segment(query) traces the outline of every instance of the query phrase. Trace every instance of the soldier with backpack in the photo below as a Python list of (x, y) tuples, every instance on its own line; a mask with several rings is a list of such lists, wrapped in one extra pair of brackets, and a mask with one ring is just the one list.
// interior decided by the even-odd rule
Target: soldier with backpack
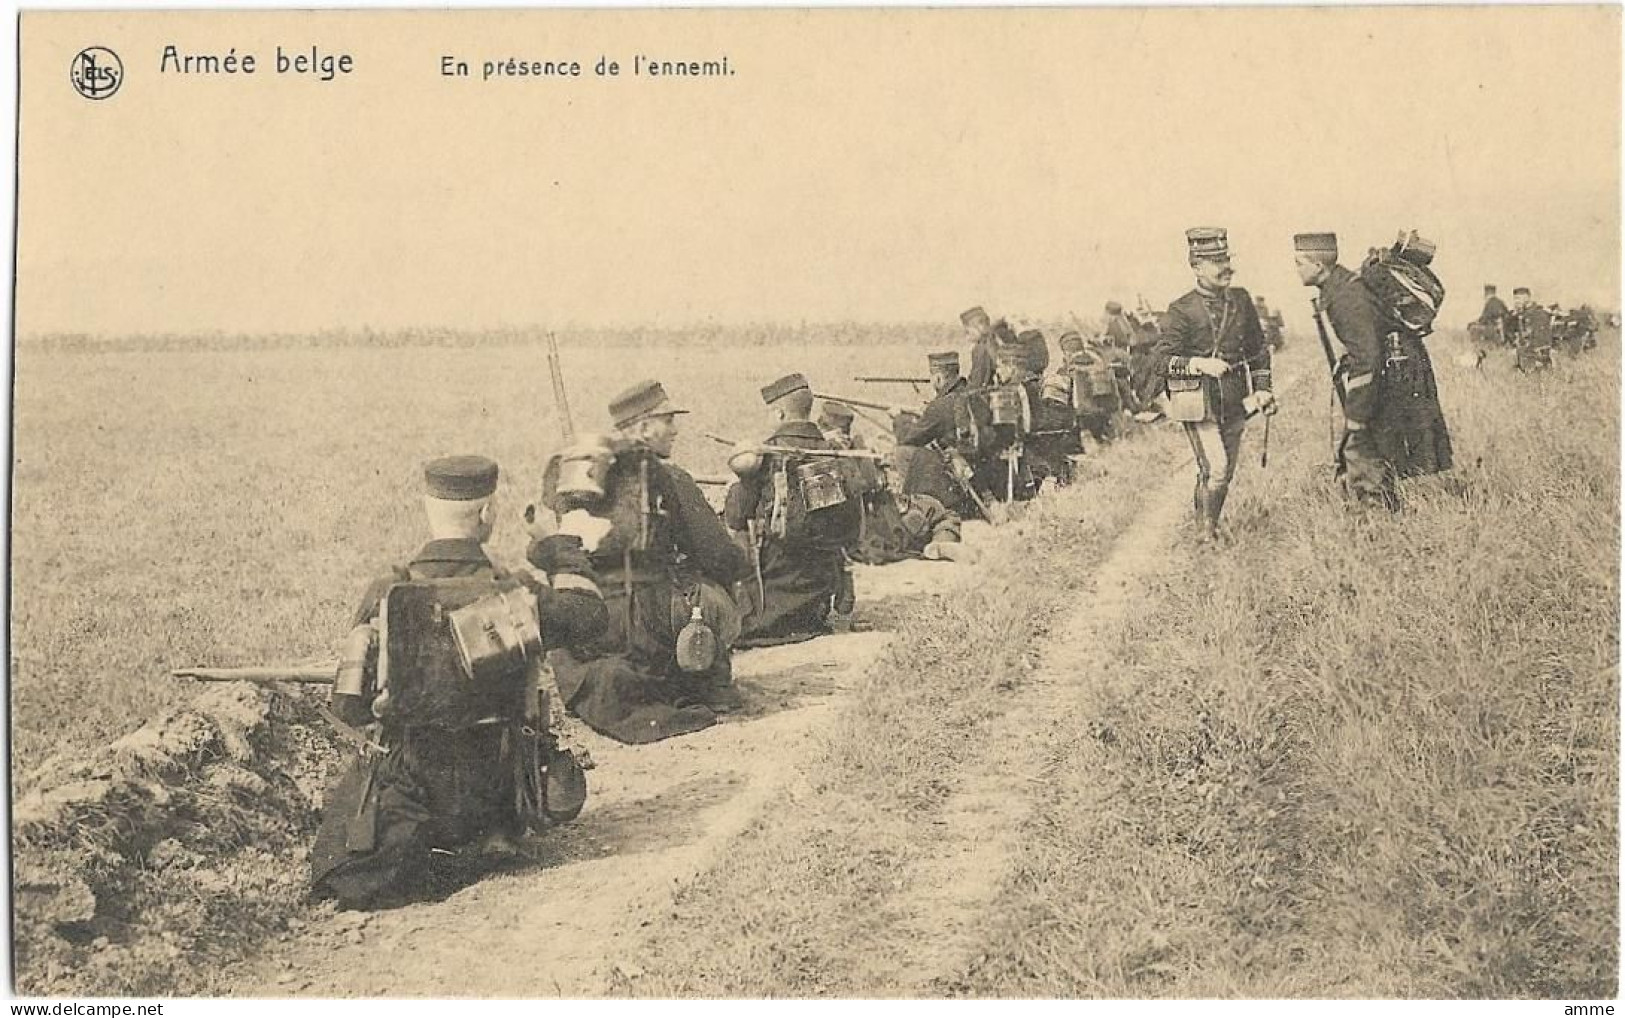
[(896, 406), (891, 414), (896, 442), (895, 460), (902, 475), (903, 494), (926, 494), (963, 519), (983, 519), (990, 515), (986, 495), (975, 486), (973, 461), (980, 455), (982, 428), (986, 418), (986, 404), (971, 401), (972, 387), (961, 374), (959, 355), (952, 351), (928, 354), (928, 364), (935, 397), (917, 414)]
[[(961, 519), (929, 495), (910, 495), (894, 490), (881, 463), (864, 460), (842, 460), (848, 495), (858, 499), (863, 513), (858, 541), (848, 552), (854, 561), (877, 566), (910, 558), (955, 559), (961, 558)], [(854, 411), (840, 403), (825, 401), (817, 423), (825, 437), (835, 449), (866, 451), (868, 446), (852, 430)]]
[[(732, 540), (691, 475), (670, 460), (678, 432), (676, 417), (687, 412), (673, 404), (660, 382), (647, 379), (616, 395), (607, 408), (617, 430), (613, 439), (576, 445), (549, 462), (542, 487), (549, 520), (582, 505), (611, 521), (610, 531), (592, 554), (608, 608), (608, 626), (598, 638), (553, 653), (551, 660), (566, 707), (599, 733), (626, 743), (645, 743), (705, 729), (740, 702), (732, 681), (732, 649), (740, 629), (740, 614), (732, 594), (733, 585), (750, 573), (749, 558)], [(530, 556), (533, 563), (542, 545), (533, 542)]]
[(1440, 406), (1430, 359), (1424, 341), (1444, 292), (1429, 268), (1435, 246), (1412, 232), (1386, 251), (1375, 252), (1358, 275), (1338, 263), (1337, 235), (1329, 233), (1298, 234), (1294, 239), (1296, 265), (1302, 283), (1319, 288), (1317, 323), (1328, 329), (1345, 350), (1333, 377), (1342, 395), (1345, 429), (1340, 445), (1340, 468), (1348, 493), (1358, 501), (1398, 508), (1394, 479), (1447, 470), (1452, 464), (1451, 442)]
[(361, 754), (327, 797), (310, 864), (314, 894), (337, 898), (342, 908), (373, 908), (405, 903), (430, 891), (431, 855), (476, 843), (488, 854), (512, 854), (515, 839), (542, 816), (570, 820), (581, 808), (586, 788), (578, 767), (547, 731), (548, 713), (539, 680), (542, 650), (590, 639), (605, 627), (605, 609), (584, 548), (602, 536), (608, 523), (577, 512), (538, 549), (537, 559), (550, 578), (549, 586), (495, 567), (482, 548), (492, 533), (498, 465), (482, 457), (457, 455), (427, 464), (425, 505), (432, 537), (406, 565), (371, 583), (360, 607), (334, 690), (331, 719)]
[(808, 380), (798, 372), (779, 379), (762, 389), (762, 398), (777, 417), (778, 424), (765, 443), (735, 452), (728, 463), (739, 479), (728, 491), (723, 515), (728, 528), (748, 545), (755, 560), (755, 575), (740, 586), (744, 609), (740, 646), (763, 646), (802, 641), (831, 632), (830, 614), (850, 615), (854, 598), (846, 551), (857, 543), (861, 522), (860, 502), (847, 493), (836, 458), (798, 454), (798, 450), (830, 450), (834, 448), (811, 419), (814, 398)]

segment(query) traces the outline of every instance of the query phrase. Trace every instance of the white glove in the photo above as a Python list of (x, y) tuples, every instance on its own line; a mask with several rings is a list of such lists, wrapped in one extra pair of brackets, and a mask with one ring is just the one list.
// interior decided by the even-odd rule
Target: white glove
[(1254, 394), (1261, 410), (1266, 416), (1273, 416), (1279, 410), (1279, 404), (1273, 392), (1266, 390), (1260, 390)]
[(589, 553), (595, 551), (601, 542), (609, 533), (613, 526), (609, 520), (595, 516), (582, 509), (576, 509), (564, 514), (559, 521), (558, 534), (580, 538), (584, 548)]
[(1230, 365), (1221, 359), (1214, 357), (1195, 357), (1188, 360), (1188, 370), (1213, 378), (1219, 378), (1229, 371)]

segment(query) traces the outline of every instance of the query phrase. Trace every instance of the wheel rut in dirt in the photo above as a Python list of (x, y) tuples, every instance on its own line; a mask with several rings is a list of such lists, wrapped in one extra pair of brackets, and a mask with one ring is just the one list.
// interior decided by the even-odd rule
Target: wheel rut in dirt
[(868, 952), (869, 971), (852, 981), (861, 994), (894, 997), (945, 996), (953, 993), (963, 970), (976, 961), (981, 915), (993, 905), (1047, 762), (1076, 729), (1071, 691), (1087, 681), (1095, 665), (1092, 650), (1102, 635), (1122, 618), (1136, 585), (1162, 570), (1169, 539), (1189, 507), (1183, 493), (1190, 480), (1183, 470), (1174, 472), (1145, 500), (1146, 512), (1116, 540), (1107, 558), (1096, 569), (1090, 594), (1067, 615), (1045, 644), (1036, 668), (1017, 687), (986, 737), (987, 753), (977, 765), (962, 772), (960, 783), (931, 822), (936, 835), (929, 851), (910, 867), (899, 892), (881, 906), (890, 917), (886, 948)]

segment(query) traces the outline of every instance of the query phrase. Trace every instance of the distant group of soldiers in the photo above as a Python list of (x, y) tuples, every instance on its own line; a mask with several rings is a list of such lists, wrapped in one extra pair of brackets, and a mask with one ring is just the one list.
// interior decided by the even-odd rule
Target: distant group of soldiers
[(1552, 367), (1554, 351), (1563, 350), (1572, 358), (1595, 347), (1599, 321), (1597, 315), (1587, 304), (1567, 311), (1558, 304), (1543, 305), (1535, 301), (1528, 287), (1516, 287), (1513, 292), (1514, 304), (1510, 308), (1499, 298), (1496, 285), (1484, 286), (1485, 303), (1479, 318), (1468, 327), (1477, 349), (1507, 348), (1512, 351), (1516, 368), (1524, 373)]
[[(551, 734), (548, 696), (556, 689), (561, 707), (607, 737), (634, 745), (695, 732), (745, 705), (733, 681), (734, 650), (806, 640), (849, 627), (857, 597), (853, 563), (966, 559), (962, 521), (998, 518), (1048, 484), (1067, 484), (1086, 441), (1111, 442), (1129, 417), (1176, 421), (1189, 441), (1196, 473), (1192, 504), (1198, 540), (1216, 540), (1249, 423), (1278, 413), (1271, 353), (1285, 341), (1280, 316), (1235, 284), (1226, 230), (1198, 227), (1185, 233), (1195, 286), (1159, 314), (1110, 302), (1099, 332), (1062, 331), (1054, 369), (1045, 335), (971, 308), (959, 317), (970, 351), (968, 376), (955, 349), (928, 354), (930, 400), (911, 406), (830, 397), (801, 372), (784, 375), (760, 389), (775, 426), (760, 440), (729, 441), (731, 478), (719, 513), (692, 474), (671, 460), (684, 409), (657, 380), (639, 381), (608, 403), (614, 433), (571, 443), (547, 462), (540, 503), (529, 510), (528, 570), (506, 572), (485, 556), (495, 517), (496, 464), (480, 457), (453, 457), (427, 465), (425, 505), (432, 539), (409, 562), (374, 583), (362, 601), (333, 694), (331, 720), (361, 753), (329, 798), (312, 863), (316, 887), (351, 907), (375, 907), (414, 893), (435, 852), (471, 845), (500, 852), (538, 818), (570, 819), (586, 795), (579, 767)], [(1450, 469), (1453, 452), (1424, 338), (1444, 293), (1430, 267), (1435, 246), (1412, 232), (1352, 270), (1341, 264), (1335, 234), (1306, 232), (1293, 239), (1302, 284), (1317, 289), (1316, 320), (1343, 408), (1338, 470), (1355, 502), (1397, 508), (1397, 480)], [(1517, 312), (1489, 305), (1479, 324), (1501, 336), (1543, 336), (1551, 321), (1522, 289)], [(857, 407), (886, 411), (881, 452), (853, 430)]]

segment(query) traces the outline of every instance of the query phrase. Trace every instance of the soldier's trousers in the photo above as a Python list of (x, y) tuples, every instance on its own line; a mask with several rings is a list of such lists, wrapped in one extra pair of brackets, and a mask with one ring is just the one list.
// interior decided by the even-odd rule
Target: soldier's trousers
[(389, 755), (379, 760), (357, 760), (325, 798), (322, 821), (311, 854), (311, 881), (317, 894), (335, 896), (342, 907), (366, 909), (397, 905), (425, 896), (432, 848), (453, 849), (490, 832), (520, 834), (511, 756), (504, 746), (504, 725), (486, 725), (460, 731), (408, 728)]
[(1398, 497), (1394, 486), (1395, 474), (1393, 466), (1383, 455), (1376, 432), (1369, 428), (1346, 432), (1342, 444), (1342, 460), (1341, 465), (1343, 485), (1349, 496), (1362, 504), (1382, 506), (1391, 510), (1398, 508)]
[(1239, 461), (1241, 443), (1246, 424), (1245, 416), (1221, 423), (1214, 422), (1188, 423), (1182, 425), (1192, 448), (1197, 469), (1194, 508), (1199, 519), (1209, 528), (1216, 527)]

